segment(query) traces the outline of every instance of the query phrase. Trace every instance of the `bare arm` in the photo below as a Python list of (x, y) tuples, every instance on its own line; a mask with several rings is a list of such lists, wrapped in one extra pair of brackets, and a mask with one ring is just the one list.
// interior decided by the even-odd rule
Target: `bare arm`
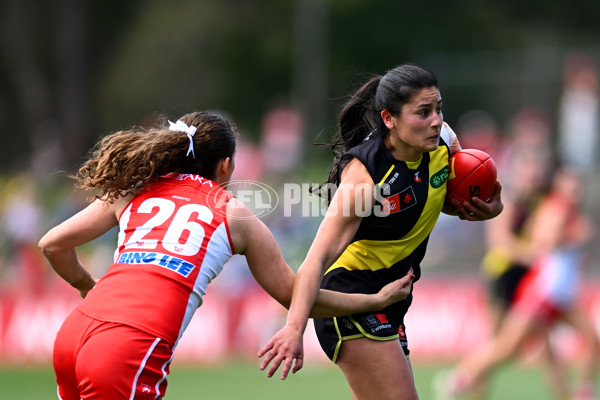
[(535, 211), (533, 215), (532, 222), (528, 228), (530, 229), (531, 241), (530, 246), (536, 255), (550, 251), (555, 248), (564, 245), (580, 245), (586, 242), (591, 236), (592, 228), (585, 216), (579, 210), (575, 211), (568, 203), (570, 199), (567, 198), (563, 200), (555, 198), (553, 199), (546, 198)]
[(321, 318), (346, 315), (370, 311), (379, 311), (392, 304), (405, 299), (409, 295), (414, 277), (411, 269), (404, 277), (390, 283), (385, 286), (376, 294), (343, 293), (324, 289), (320, 289), (318, 293), (317, 298), (309, 314), (309, 318)]
[[(267, 293), (285, 307), (289, 308), (292, 297), (292, 292), (296, 276), (292, 270), (285, 261), (272, 234), (266, 226), (257, 218), (241, 203), (233, 197), (227, 205), (227, 214), (234, 251), (245, 256), (252, 274), (255, 279)], [(319, 290), (314, 305), (310, 311), (309, 317), (328, 317), (368, 311), (376, 311), (384, 308), (407, 297), (410, 292), (410, 273), (409, 276), (386, 285), (379, 293), (371, 295), (361, 294), (349, 294), (325, 290)]]
[(273, 236), (267, 227), (246, 207), (237, 199), (233, 198), (227, 204), (227, 219), (234, 252), (245, 256), (250, 270), (254, 278), (267, 293), (285, 307), (289, 307), (295, 275), (285, 262)]
[(518, 207), (514, 200), (508, 199), (502, 212), (499, 216), (487, 222), (486, 227), (486, 243), (488, 248), (499, 252), (511, 260), (524, 264), (530, 264), (533, 259), (532, 247), (527, 236), (518, 234), (513, 231), (512, 222), (516, 219), (515, 215)]
[(55, 272), (80, 292), (81, 297), (85, 297), (88, 291), (94, 287), (96, 281), (84, 267), (77, 256), (76, 247), (86, 243), (100, 236), (118, 224), (117, 209), (123, 204), (123, 200), (112, 204), (100, 200), (96, 200), (80, 212), (53, 228), (40, 239), (38, 246)]
[(539, 252), (549, 251), (560, 246), (579, 246), (589, 240), (592, 234), (592, 227), (587, 216), (582, 211), (578, 200), (581, 193), (581, 183), (580, 176), (568, 167), (556, 171), (553, 177), (552, 190), (542, 201), (533, 214), (532, 223), (529, 227), (531, 236), (531, 246)]
[[(345, 249), (357, 230), (361, 220), (361, 215), (355, 211), (359, 201), (363, 204), (373, 204), (373, 182), (365, 167), (357, 160), (351, 160), (345, 168), (342, 177), (342, 183), (335, 194), (306, 257), (300, 268), (294, 285), (292, 302), (288, 314), (286, 325), (259, 352), (259, 358), (266, 354), (260, 369), (265, 369), (269, 363), (273, 362), (266, 375), (271, 377), (283, 361), (281, 378), (285, 379), (295, 359), (294, 373), (301, 368), (303, 355), (302, 338), (307, 322), (311, 308), (315, 302), (322, 278), (325, 271), (340, 255)], [(360, 186), (372, 190), (359, 191)]]

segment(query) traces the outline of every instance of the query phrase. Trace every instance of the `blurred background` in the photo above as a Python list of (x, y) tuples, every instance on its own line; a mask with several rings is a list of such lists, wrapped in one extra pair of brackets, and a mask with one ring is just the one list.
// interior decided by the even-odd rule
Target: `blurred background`
[[(445, 119), (458, 134), (463, 147), (477, 147), (490, 153), (497, 162), (501, 182), (508, 188), (520, 175), (519, 148), (545, 152), (579, 169), (584, 187), (580, 199), (592, 225), (600, 223), (600, 183), (598, 77), (600, 58), (600, 1), (581, 0), (576, 7), (561, 0), (482, 2), (351, 0), (177, 0), (171, 1), (147, 0), (0, 0), (0, 262), (0, 363), (48, 363), (55, 330), (78, 300), (76, 294), (49, 269), (36, 248), (38, 239), (51, 227), (85, 206), (87, 194), (75, 191), (67, 175), (77, 170), (88, 150), (102, 135), (132, 126), (151, 124), (159, 113), (174, 119), (192, 110), (218, 110), (236, 121), (241, 134), (234, 179), (262, 181), (279, 191), (285, 183), (316, 183), (324, 181), (332, 158), (328, 147), (314, 144), (328, 142), (336, 131), (336, 116), (348, 95), (374, 73), (381, 74), (403, 62), (415, 62), (433, 71), (440, 79)], [(424, 300), (414, 308), (413, 360), (454, 359), (473, 341), (483, 340), (489, 332), (480, 264), (485, 250), (485, 223), (466, 223), (443, 215), (431, 238), (423, 276), (414, 294)], [(181, 359), (208, 362), (253, 354), (281, 324), (284, 312), (257, 289), (241, 258), (234, 257), (213, 288), (186, 336), (194, 340), (181, 343)], [(285, 215), (277, 209), (263, 219), (273, 231), (289, 264), (297, 269), (318, 227), (320, 216)], [(583, 249), (589, 261), (582, 305), (600, 328), (600, 300), (596, 294), (600, 278), (598, 231)], [(94, 274), (101, 277), (111, 261), (117, 234), (113, 232), (80, 249), (82, 259)], [(455, 327), (455, 332), (440, 336), (430, 329), (442, 320)], [(577, 354), (577, 338), (565, 333), (568, 354)], [(227, 334), (218, 338), (210, 336), (215, 325), (226, 327)], [(309, 340), (308, 349), (319, 360), (320, 350)]]

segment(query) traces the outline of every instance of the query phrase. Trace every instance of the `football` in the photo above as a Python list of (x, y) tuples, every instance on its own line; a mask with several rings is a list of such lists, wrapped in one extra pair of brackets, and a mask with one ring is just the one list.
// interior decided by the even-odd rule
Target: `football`
[(461, 207), (463, 203), (474, 197), (478, 197), (484, 201), (488, 201), (493, 194), (497, 178), (497, 170), (494, 162), (490, 155), (483, 151), (475, 149), (465, 149), (454, 152), (449, 159), (449, 174), (447, 184), (446, 202), (452, 206), (457, 208)]

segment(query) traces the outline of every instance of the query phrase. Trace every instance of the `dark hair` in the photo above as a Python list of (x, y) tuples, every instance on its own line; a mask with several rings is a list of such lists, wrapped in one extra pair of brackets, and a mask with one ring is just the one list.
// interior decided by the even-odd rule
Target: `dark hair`
[(170, 130), (164, 115), (158, 118), (157, 126), (149, 128), (138, 127), (110, 134), (101, 139), (91, 150), (88, 159), (79, 169), (75, 178), (79, 186), (86, 189), (97, 188), (100, 192), (96, 197), (112, 201), (119, 197), (138, 192), (162, 176), (172, 172), (197, 174), (213, 180), (219, 160), (229, 157), (233, 158), (235, 150), (237, 133), (233, 124), (219, 114), (210, 112), (192, 112), (179, 118), (187, 125), (197, 127), (193, 137), (194, 154), (186, 155), (190, 142), (188, 135), (182, 132)]
[(412, 64), (402, 64), (388, 71), (382, 76), (376, 75), (371, 78), (351, 96), (340, 112), (339, 119), (338, 133), (331, 146), (334, 157), (334, 161), (329, 173), (329, 177), (326, 183), (339, 184), (341, 171), (345, 162), (343, 155), (350, 149), (362, 143), (367, 136), (372, 132), (383, 136), (389, 133), (380, 115), (382, 110), (387, 110), (394, 116), (400, 115), (403, 105), (410, 101), (415, 91), (432, 87), (439, 88), (438, 79), (433, 73), (419, 66)]

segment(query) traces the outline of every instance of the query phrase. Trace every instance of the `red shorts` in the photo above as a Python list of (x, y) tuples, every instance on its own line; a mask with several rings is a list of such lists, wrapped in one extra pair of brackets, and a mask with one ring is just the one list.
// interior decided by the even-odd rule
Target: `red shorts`
[(58, 395), (61, 400), (122, 399), (160, 399), (164, 396), (167, 384), (166, 378), (169, 372), (169, 367), (173, 354), (172, 346), (163, 340), (126, 325), (96, 320), (75, 309), (65, 320), (57, 335), (55, 342), (53, 360), (58, 386)]
[(542, 274), (543, 270), (540, 264), (539, 264), (530, 269), (519, 284), (516, 291), (513, 306), (514, 310), (545, 325), (550, 325), (556, 322), (562, 312), (554, 300), (545, 290)]

